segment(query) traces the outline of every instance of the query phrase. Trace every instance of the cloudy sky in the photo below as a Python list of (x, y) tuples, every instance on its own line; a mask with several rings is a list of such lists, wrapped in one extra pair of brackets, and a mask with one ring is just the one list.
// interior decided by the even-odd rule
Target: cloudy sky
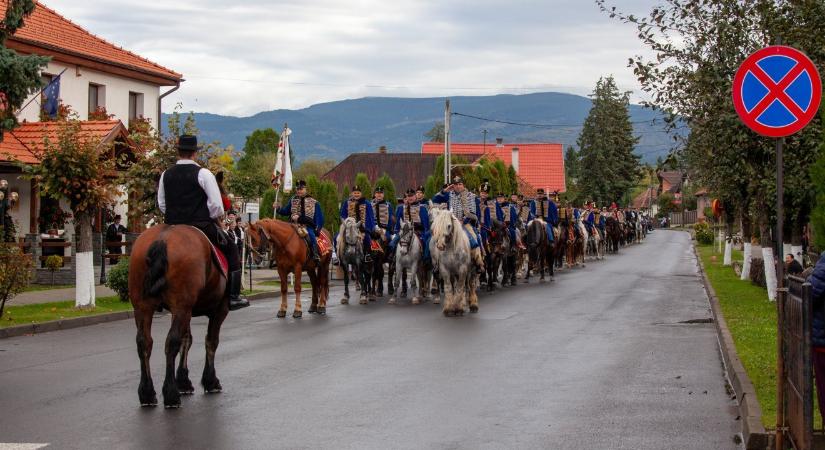
[[(167, 110), (180, 102), (185, 110), (243, 116), (278, 108), (301, 108), (320, 102), (368, 96), (433, 97), (555, 91), (588, 95), (599, 76), (613, 74), (623, 89), (638, 91), (638, 86), (626, 62), (630, 56), (645, 52), (635, 37), (634, 28), (606, 17), (591, 0), (347, 0), (179, 0), (167, 2), (139, 0), (40, 0), (48, 6), (100, 36), (185, 75), (186, 83), (164, 103)], [(658, 0), (614, 0), (623, 11), (646, 14)]]

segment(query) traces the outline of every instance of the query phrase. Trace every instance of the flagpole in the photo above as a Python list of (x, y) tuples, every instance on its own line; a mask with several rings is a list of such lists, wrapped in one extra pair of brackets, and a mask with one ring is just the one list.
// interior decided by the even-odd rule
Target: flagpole
[(284, 142), (284, 150), (281, 156), (281, 173), (276, 175), (278, 176), (276, 192), (275, 200), (275, 204), (278, 204), (280, 189), (283, 183), (284, 178), (285, 166), (286, 150), (288, 137), (287, 132), (288, 126), (285, 122), (284, 127), (282, 134), (282, 139)]
[(33, 98), (18, 110), (14, 112), (15, 116), (21, 112), (33, 102), (40, 96), (41, 96), (46, 89), (48, 89), (51, 84), (59, 80), (62, 75), (68, 69), (64, 69), (55, 77), (43, 88), (40, 91), (37, 95), (33, 96)]

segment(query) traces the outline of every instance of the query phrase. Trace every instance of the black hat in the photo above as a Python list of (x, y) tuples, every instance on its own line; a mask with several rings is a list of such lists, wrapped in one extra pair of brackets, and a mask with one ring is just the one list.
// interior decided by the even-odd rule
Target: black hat
[(416, 191), (414, 189), (410, 188), (406, 190), (406, 194), (407, 196), (411, 196), (415, 195)]
[(506, 197), (505, 193), (501, 192), (498, 192), (496, 195), (496, 197)]
[(306, 181), (304, 180), (298, 180), (295, 187), (297, 189), (305, 188), (307, 185)]
[(384, 193), (384, 187), (380, 186), (379, 186), (375, 188), (374, 193)]
[(486, 180), (484, 180), (481, 185), (480, 187), (480, 191), (483, 192), (489, 193), (490, 189), (490, 185), (488, 181)]
[(177, 150), (185, 152), (193, 152), (197, 151), (201, 149), (197, 142), (197, 137), (192, 135), (181, 135), (178, 140)]
[(453, 180), (453, 184), (464, 184), (464, 183), (463, 179), (459, 176), (455, 176)]
[(512, 192), (510, 195), (511, 197), (513, 196), (517, 196), (520, 195), (516, 192)]
[(361, 188), (357, 185), (354, 185), (351, 190), (351, 192), (357, 192), (355, 191), (361, 192)]
[(543, 195), (545, 194), (545, 190), (542, 188), (538, 188), (537, 191), (537, 195)]
[(426, 191), (423, 185), (422, 186), (418, 186), (416, 190), (418, 193), (418, 191), (422, 192), (422, 193)]
[(442, 189), (445, 189), (451, 185), (446, 183), (444, 185), (443, 183)]

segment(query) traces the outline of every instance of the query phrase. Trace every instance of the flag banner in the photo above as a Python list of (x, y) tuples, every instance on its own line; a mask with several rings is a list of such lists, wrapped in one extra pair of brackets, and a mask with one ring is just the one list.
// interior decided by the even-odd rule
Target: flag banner
[(272, 185), (277, 189), (281, 187), (287, 192), (292, 190), (293, 179), (290, 158), (290, 152), (289, 137), (292, 131), (288, 128), (285, 128), (281, 135), (279, 143), (275, 167), (273, 171), (272, 180)]
[(56, 118), (58, 114), (59, 110), (60, 84), (61, 73), (50, 82), (43, 91), (44, 101), (42, 107), (44, 112), (51, 118)]

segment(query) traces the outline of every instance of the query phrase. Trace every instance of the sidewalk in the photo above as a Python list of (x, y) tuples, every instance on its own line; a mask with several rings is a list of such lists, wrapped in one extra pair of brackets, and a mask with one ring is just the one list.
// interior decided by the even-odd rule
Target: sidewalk
[[(75, 296), (75, 287), (65, 288), (26, 292), (20, 293), (8, 302), (6, 306), (14, 306), (74, 300)], [(276, 285), (264, 285), (260, 283), (279, 279), (277, 271), (268, 269), (256, 269), (252, 271), (253, 277), (253, 283), (252, 290), (272, 292), (273, 294), (281, 289)], [(106, 297), (118, 295), (114, 291), (103, 285), (96, 285), (96, 297)], [(343, 283), (341, 280), (330, 280), (330, 286), (333, 287)], [(245, 290), (248, 283), (248, 272), (243, 283)], [(303, 284), (310, 281), (305, 275), (302, 279)], [(291, 287), (288, 292), (293, 293)]]

